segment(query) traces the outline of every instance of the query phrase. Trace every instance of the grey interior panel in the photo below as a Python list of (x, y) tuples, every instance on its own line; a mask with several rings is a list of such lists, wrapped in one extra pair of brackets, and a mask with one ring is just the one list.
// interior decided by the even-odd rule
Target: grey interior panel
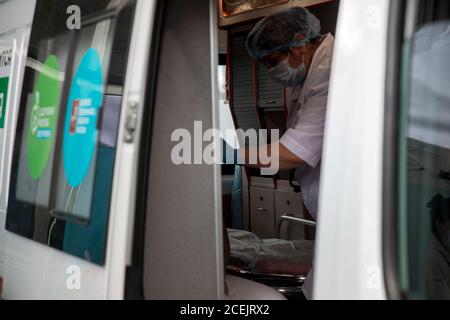
[(221, 280), (217, 280), (223, 266), (220, 261), (222, 241), (222, 234), (217, 234), (216, 227), (214, 181), (214, 167), (207, 165), (184, 165), (176, 166), (171, 159), (172, 148), (179, 142), (171, 142), (171, 136), (174, 130), (182, 128), (188, 130), (193, 135), (194, 121), (203, 121), (203, 131), (212, 127), (212, 109), (210, 27), (210, 1), (185, 1), (165, 0), (166, 5), (161, 47), (153, 121), (148, 203), (144, 260), (144, 291), (146, 299), (217, 299)]

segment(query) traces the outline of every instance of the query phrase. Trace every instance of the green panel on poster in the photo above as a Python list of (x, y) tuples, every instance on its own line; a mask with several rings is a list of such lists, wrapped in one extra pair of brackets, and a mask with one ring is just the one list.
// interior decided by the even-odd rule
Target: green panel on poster
[(50, 154), (55, 137), (60, 96), (60, 90), (61, 82), (59, 78), (59, 65), (56, 56), (52, 55), (47, 58), (44, 64), (40, 75), (37, 81), (35, 89), (33, 93), (33, 102), (29, 128), (28, 135), (28, 166), (31, 177), (35, 180), (40, 179), (45, 170)]
[(8, 97), (9, 77), (2, 77), (4, 78), (0, 78), (0, 129), (4, 129), (5, 123), (6, 109)]

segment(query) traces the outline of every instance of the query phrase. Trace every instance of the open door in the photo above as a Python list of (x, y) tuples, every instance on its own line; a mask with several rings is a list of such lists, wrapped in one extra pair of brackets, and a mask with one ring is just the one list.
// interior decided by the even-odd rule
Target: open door
[(35, 5), (35, 1), (20, 0), (18, 1), (9, 1), (0, 3), (0, 295), (1, 297), (2, 285), (3, 269), (5, 257), (5, 243), (6, 239), (4, 230), (6, 221), (6, 213), (8, 196), (9, 178), (15, 129), (15, 125), (17, 120), (18, 106), (20, 99), (20, 92), (18, 84), (22, 82), (25, 67), (26, 55)]
[[(141, 241), (144, 245), (142, 252), (144, 293), (146, 299), (186, 299), (190, 300), (203, 299), (224, 299), (224, 274), (222, 234), (221, 179), (219, 164), (208, 164), (201, 160), (203, 153), (199, 153), (199, 149), (203, 150), (211, 142), (202, 140), (205, 130), (219, 127), (218, 115), (217, 74), (218, 57), (217, 40), (217, 19), (214, 1), (185, 1), (165, 0), (164, 20), (161, 28), (160, 51), (154, 83), (156, 89), (152, 106), (153, 120), (147, 134), (150, 154), (146, 164), (148, 171), (145, 176), (148, 185), (139, 190), (146, 206), (142, 208), (141, 214), (145, 215), (145, 233)], [(176, 137), (179, 132), (189, 133), (192, 138), (192, 164), (176, 164), (172, 156), (175, 146), (182, 141)], [(200, 142), (194, 151), (194, 139)], [(198, 129), (194, 131), (194, 121)]]
[[(136, 189), (137, 164), (147, 67), (154, 19), (155, 1), (144, 0), (52, 1), (38, 0), (32, 28), (21, 97), (14, 147), (6, 222), (6, 242), (4, 272), (4, 299), (123, 299), (126, 267), (129, 262)], [(80, 29), (76, 25), (77, 17), (81, 19)]]

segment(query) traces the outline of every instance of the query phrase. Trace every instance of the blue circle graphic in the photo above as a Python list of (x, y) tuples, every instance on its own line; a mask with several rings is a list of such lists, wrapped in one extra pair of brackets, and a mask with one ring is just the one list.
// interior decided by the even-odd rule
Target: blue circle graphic
[(63, 159), (65, 175), (70, 186), (77, 187), (82, 183), (89, 169), (97, 140), (97, 118), (99, 109), (102, 104), (104, 90), (101, 60), (96, 50), (91, 48), (87, 50), (82, 58), (72, 82), (68, 102), (65, 120), (63, 150)]

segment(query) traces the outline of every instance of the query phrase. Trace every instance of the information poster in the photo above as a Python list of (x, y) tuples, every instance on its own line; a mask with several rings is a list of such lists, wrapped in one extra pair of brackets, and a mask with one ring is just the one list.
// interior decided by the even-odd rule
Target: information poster
[(14, 52), (14, 41), (6, 42), (0, 42), (0, 129), (4, 129), (6, 121), (6, 112), (8, 100), (8, 95), (10, 79), (12, 69), (12, 65)]
[(6, 199), (7, 195), (3, 191), (7, 189), (6, 185), (7, 165), (7, 158), (9, 154), (7, 151), (9, 144), (7, 140), (12, 133), (6, 131), (9, 130), (7, 117), (9, 117), (7, 110), (9, 109), (11, 90), (13, 66), (14, 65), (15, 45), (15, 40), (11, 39), (12, 40), (0, 40), (0, 209), (5, 210), (6, 208)]
[(104, 89), (103, 84), (102, 65), (99, 55), (96, 50), (91, 48), (87, 50), (83, 56), (73, 79), (72, 85), (69, 96), (65, 121), (63, 152), (64, 169), (67, 180), (70, 186), (74, 188), (79, 187), (88, 173), (97, 141), (97, 120), (99, 109), (102, 103)]
[(28, 166), (31, 177), (35, 180), (40, 179), (46, 168), (50, 155), (56, 132), (57, 119), (60, 95), (59, 66), (56, 56), (50, 55), (44, 63), (43, 68), (37, 81), (35, 89), (33, 93), (33, 102), (30, 121), (29, 120), (28, 141)]

